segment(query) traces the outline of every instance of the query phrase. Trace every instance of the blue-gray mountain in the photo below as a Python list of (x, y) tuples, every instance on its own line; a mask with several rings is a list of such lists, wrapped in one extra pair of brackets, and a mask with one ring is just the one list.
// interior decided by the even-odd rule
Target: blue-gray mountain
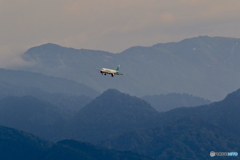
[(28, 133), (20, 131), (15, 129), (2, 126), (0, 126), (0, 159), (3, 160), (39, 160), (44, 158), (43, 155), (45, 153), (52, 147), (53, 143), (42, 139), (38, 137)]
[[(238, 152), (239, 150), (240, 138), (237, 136), (230, 133), (225, 130), (204, 121), (198, 118), (194, 117), (185, 117), (176, 121), (170, 125), (165, 125), (161, 127), (151, 128), (142, 130), (138, 130), (126, 133), (120, 136), (113, 138), (101, 143), (100, 145), (110, 148), (124, 151), (128, 150), (144, 155), (151, 157), (157, 160), (196, 160), (211, 159), (210, 154), (209, 156), (210, 151), (229, 151), (227, 152), (233, 151)], [(221, 157), (221, 159), (227, 160), (230, 157)], [(234, 159), (239, 159), (238, 157), (234, 157)]]
[(134, 129), (146, 128), (158, 125), (158, 119), (159, 113), (145, 101), (139, 98), (122, 93), (117, 90), (113, 89), (109, 89), (96, 98), (80, 110), (67, 124), (62, 130), (56, 140), (64, 139), (66, 138), (71, 139), (75, 139), (88, 142), (95, 143), (113, 136), (121, 134), (127, 131), (130, 131)]
[[(109, 148), (121, 150), (130, 150), (137, 153), (149, 156), (156, 159), (195, 159), (199, 160), (204, 159), (210, 159), (209, 152), (212, 151), (232, 151), (239, 152), (240, 132), (239, 126), (240, 120), (239, 116), (240, 112), (240, 89), (229, 94), (224, 100), (207, 105), (195, 107), (183, 107), (171, 110), (160, 114), (159, 125), (160, 126), (156, 127), (128, 132), (105, 141), (102, 141), (98, 144)], [(229, 157), (221, 157), (221, 159), (229, 159)], [(239, 159), (237, 156), (233, 159)]]
[[(72, 114), (73, 114), (77, 112), (83, 107), (87, 104), (93, 99), (85, 95), (78, 95), (63, 93), (50, 93), (42, 90), (38, 88), (32, 87), (23, 87), (15, 86), (12, 88), (6, 87), (7, 85), (5, 87), (5, 88), (0, 86), (0, 99), (5, 97), (12, 96), (16, 96), (20, 97), (25, 96), (31, 96), (46, 102), (48, 102)], [(1, 83), (0, 81), (0, 85), (4, 85), (6, 83)], [(88, 94), (82, 90), (83, 91), (82, 94)], [(79, 89), (80, 92), (78, 93), (81, 93), (81, 90)]]
[[(126, 149), (158, 159), (208, 159), (210, 150), (219, 151), (237, 151), (240, 145), (239, 135), (240, 135), (239, 125), (240, 121), (240, 89), (228, 95), (224, 100), (207, 105), (195, 107), (184, 107), (171, 110), (167, 112), (159, 113), (145, 101), (136, 97), (122, 93), (114, 89), (111, 89), (106, 91), (92, 101), (83, 108), (70, 120), (66, 123), (61, 120), (65, 114), (58, 108), (32, 97), (7, 97), (0, 100), (0, 118), (1, 122), (5, 122), (4, 125), (10, 126), (25, 130), (27, 128), (29, 132), (33, 132), (37, 134), (41, 133), (45, 137), (54, 140), (70, 138), (101, 144), (110, 148)], [(53, 159), (64, 158), (64, 156), (71, 155), (76, 159), (80, 156), (89, 155), (80, 148), (92, 148), (91, 146), (85, 146), (74, 141), (63, 141), (52, 147), (50, 150), (53, 155), (49, 155), (48, 159)], [(0, 147), (3, 141), (3, 147), (9, 145), (8, 150), (15, 149), (13, 146), (18, 146), (19, 144), (5, 139), (4, 141), (0, 140)], [(101, 153), (97, 156), (102, 156), (109, 151), (98, 152), (93, 146), (93, 153)], [(29, 141), (26, 139), (20, 143), (25, 145), (24, 141)], [(30, 138), (36, 142), (36, 138)], [(5, 134), (1, 134), (5, 138)], [(21, 139), (21, 136), (16, 136)]]
[(123, 160), (121, 159), (128, 160), (152, 160), (150, 158), (129, 152), (122, 152), (114, 150), (110, 150), (95, 146), (90, 144), (72, 140), (67, 140), (61, 141), (57, 143), (53, 143), (40, 138), (34, 135), (14, 129), (6, 127), (0, 126), (0, 159), (3, 160), (81, 160)]
[[(33, 71), (74, 80), (80, 82), (101, 92), (109, 88), (115, 88), (123, 92), (138, 96), (172, 93), (186, 93), (205, 98), (214, 101), (223, 99), (225, 95), (240, 86), (240, 39), (230, 38), (201, 36), (194, 38), (188, 39), (175, 43), (171, 43), (157, 44), (150, 47), (141, 47), (139, 46), (130, 48), (118, 54), (113, 54), (109, 52), (67, 48), (52, 44), (46, 44), (41, 46), (33, 47), (24, 53), (23, 57), (26, 61), (35, 62), (32, 66), (24, 67), (21, 69)], [(114, 68), (120, 63), (122, 72), (128, 73), (128, 75), (112, 77), (108, 76), (102, 76), (96, 68), (106, 67), (107, 68)]]
[(85, 85), (76, 82), (72, 80), (68, 80), (66, 79), (43, 75), (43, 74), (24, 71), (16, 70), (12, 70), (0, 69), (0, 97), (10, 95), (18, 96), (29, 95), (30, 92), (37, 92), (40, 94), (45, 94), (40, 92), (46, 92), (54, 94), (54, 93), (80, 96), (84, 95), (93, 98), (100, 94), (93, 89)]
[(11, 97), (7, 97), (0, 99), (0, 125), (2, 125), (14, 128), (28, 132), (29, 132), (47, 139), (52, 139), (56, 135), (58, 130), (71, 115), (61, 110), (57, 107), (45, 102), (29, 96), (21, 97), (17, 97), (9, 96)]
[(240, 120), (240, 89), (238, 89), (238, 90), (227, 95), (227, 96), (224, 100), (217, 102), (212, 103), (208, 105), (201, 106), (195, 107), (184, 107), (171, 110), (167, 112), (165, 112), (161, 114), (161, 118), (164, 123), (170, 123), (175, 121), (186, 116), (194, 116), (199, 117), (204, 120), (210, 123), (217, 125), (234, 134), (240, 137), (240, 126), (239, 128)]
[(205, 99), (193, 96), (188, 94), (171, 93), (169, 94), (165, 94), (150, 96), (145, 96), (141, 98), (145, 100), (149, 103), (158, 111), (160, 112), (164, 112), (175, 108), (182, 107), (191, 107), (203, 105), (208, 104), (210, 104), (210, 101)]

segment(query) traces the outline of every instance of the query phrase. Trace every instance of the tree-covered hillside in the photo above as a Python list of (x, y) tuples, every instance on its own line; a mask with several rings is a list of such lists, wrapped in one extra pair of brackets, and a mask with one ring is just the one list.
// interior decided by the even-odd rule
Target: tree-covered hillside
[[(124, 151), (129, 150), (145, 156), (149, 156), (155, 159), (208, 159), (210, 151), (237, 151), (240, 145), (240, 131), (238, 125), (240, 122), (239, 116), (240, 112), (240, 89), (228, 95), (224, 100), (206, 105), (195, 107), (183, 107), (160, 113), (155, 110), (150, 104), (141, 99), (118, 91), (114, 89), (109, 89), (93, 100), (79, 111), (75, 116), (68, 118), (68, 113), (64, 112), (60, 108), (32, 97), (8, 97), (0, 99), (0, 124), (13, 127), (36, 134), (48, 139), (55, 141), (66, 139), (74, 139), (101, 145), (110, 149), (115, 149)], [(138, 158), (139, 155), (133, 154), (129, 152), (120, 153), (99, 148), (85, 143), (81, 143), (73, 141), (63, 141), (53, 145), (48, 153), (48, 159), (59, 159), (72, 156), (73, 160), (83, 156), (87, 159), (94, 157), (116, 158), (128, 156)], [(226, 159), (230, 157), (220, 157)], [(90, 150), (92, 154), (88, 152)]]
[(110, 137), (116, 135), (118, 135), (130, 130), (155, 126), (158, 124), (157, 118), (159, 114), (156, 110), (143, 100), (139, 98), (131, 96), (127, 94), (122, 93), (114, 89), (109, 89), (96, 98), (79, 111), (69, 122), (66, 126), (62, 131), (62, 135), (57, 139), (69, 138), (72, 139), (76, 139), (93, 143), (97, 143), (99, 141)]
[(102, 160), (100, 159), (109, 160), (123, 160), (121, 159), (128, 160), (150, 160), (152, 159), (134, 153), (128, 152), (122, 152), (114, 150), (110, 150), (92, 145), (90, 144), (72, 140), (65, 140), (57, 143), (53, 143), (40, 138), (31, 134), (14, 129), (6, 127), (0, 126), (0, 159), (3, 160), (81, 160)]
[[(216, 126), (206, 122), (198, 118), (194, 117), (185, 117), (178, 120), (172, 124), (159, 127), (141, 130), (138, 130), (126, 133), (118, 137), (102, 142), (103, 146), (113, 149), (121, 150), (125, 151), (128, 150), (151, 157), (158, 160), (166, 159), (173, 160), (189, 160), (196, 159), (194, 160), (210, 159), (210, 152), (213, 151), (217, 152), (224, 151), (228, 152), (233, 151), (238, 152), (240, 143), (240, 138)], [(227, 159), (230, 157), (221, 157), (221, 159)]]

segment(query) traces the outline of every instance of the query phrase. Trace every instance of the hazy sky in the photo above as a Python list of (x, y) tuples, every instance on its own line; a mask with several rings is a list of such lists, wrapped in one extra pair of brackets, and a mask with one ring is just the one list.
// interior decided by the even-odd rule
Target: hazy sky
[(200, 35), (232, 37), (240, 38), (240, 0), (0, 0), (0, 22), (1, 26), (0, 33), (0, 65), (7, 63), (22, 63), (16, 58), (14, 58), (15, 53), (24, 51), (30, 47), (50, 42), (68, 47), (101, 50), (117, 53), (135, 45), (149, 46), (160, 43), (175, 41), (179, 41), (186, 38), (195, 37)]

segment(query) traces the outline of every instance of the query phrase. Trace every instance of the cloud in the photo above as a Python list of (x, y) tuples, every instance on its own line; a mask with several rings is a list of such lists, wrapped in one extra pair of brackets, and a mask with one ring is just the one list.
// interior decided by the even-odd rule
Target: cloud
[(1, 45), (0, 48), (0, 68), (7, 68), (18, 67), (27, 65), (31, 65), (31, 63), (29, 63), (23, 60), (21, 56), (23, 52), (22, 48), (20, 47), (15, 46), (15, 47), (4, 45), (6, 46)]

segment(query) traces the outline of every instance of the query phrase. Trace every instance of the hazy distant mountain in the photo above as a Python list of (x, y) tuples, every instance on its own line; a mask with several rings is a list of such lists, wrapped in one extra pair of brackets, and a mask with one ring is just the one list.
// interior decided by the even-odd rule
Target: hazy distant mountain
[[(0, 99), (5, 97), (14, 96), (22, 97), (23, 96), (31, 96), (46, 102), (48, 102), (70, 113), (75, 113), (81, 109), (84, 106), (89, 103), (89, 102), (93, 99), (89, 97), (84, 95), (78, 95), (63, 93), (51, 93), (41, 90), (40, 88), (32, 87), (19, 86), (11, 85), (6, 82), (1, 82), (0, 80)], [(92, 96), (95, 94), (91, 94)]]
[(102, 159), (107, 160), (123, 160), (121, 159), (128, 160), (150, 160), (150, 158), (138, 155), (134, 153), (111, 150), (106, 149), (94, 146), (90, 144), (72, 140), (66, 140), (56, 143), (49, 142), (31, 134), (13, 129), (6, 127), (0, 126), (0, 159), (3, 160), (81, 160), (98, 160)]
[(159, 113), (146, 102), (143, 100), (120, 92), (114, 89), (109, 89), (103, 93), (79, 111), (76, 115), (68, 124), (66, 128), (63, 128), (63, 135), (58, 139), (68, 138), (73, 139), (77, 139), (83, 141), (94, 143), (100, 140), (108, 138), (114, 135), (118, 135), (130, 130), (149, 127), (157, 125), (157, 117)]
[[(128, 150), (154, 158), (158, 160), (166, 159), (171, 160), (175, 159), (180, 160), (192, 159), (199, 160), (206, 159), (210, 159), (210, 152), (213, 151), (217, 152), (226, 151), (233, 151), (238, 152), (240, 143), (240, 138), (216, 126), (206, 122), (198, 118), (194, 117), (186, 117), (177, 121), (170, 125), (166, 125), (162, 127), (153, 128), (141, 130), (138, 130), (126, 133), (118, 137), (105, 141), (102, 145), (106, 147), (121, 150)], [(229, 159), (229, 157), (221, 157), (221, 159)]]
[[(225, 95), (240, 86), (240, 39), (230, 38), (201, 36), (194, 38), (186, 39), (176, 43), (170, 43), (158, 44), (148, 47), (141, 47), (139, 46), (130, 48), (118, 54), (113, 54), (108, 52), (67, 48), (52, 44), (47, 44), (31, 48), (23, 54), (24, 59), (35, 64), (22, 69), (75, 80), (93, 88), (100, 92), (110, 88), (115, 88), (123, 92), (138, 96), (163, 94), (170, 93), (186, 93), (205, 98), (214, 101), (223, 99)], [(122, 65), (120, 71), (127, 73), (129, 75), (117, 76), (113, 78), (109, 76), (102, 76), (96, 68), (106, 67), (107, 68), (115, 68), (118, 64)]]
[(46, 92), (53, 93), (60, 93), (76, 95), (80, 96), (81, 95), (85, 95), (89, 97), (96, 97), (99, 93), (94, 90), (91, 88), (84, 85), (71, 80), (48, 76), (42, 74), (30, 72), (12, 70), (0, 69), (0, 89), (2, 89), (1, 93), (0, 94), (13, 94), (13, 93), (22, 95), (23, 94), (30, 88), (38, 88)]
[[(30, 88), (25, 88), (24, 92), (21, 94), (14, 94), (14, 92), (8, 94), (6, 95), (24, 96), (30, 96), (35, 97), (43, 101), (48, 102), (70, 113), (74, 113), (78, 112), (78, 111), (92, 100), (93, 99), (84, 95), (79, 96), (60, 93), (49, 93), (41, 90), (41, 89), (33, 87)], [(2, 93), (4, 97), (7, 96), (3, 94), (0, 89), (0, 98)]]
[(58, 108), (54, 106), (49, 103), (44, 102), (33, 97), (26, 96), (24, 97), (8, 97), (1, 99), (0, 100), (0, 125), (2, 125), (10, 127), (29, 132), (48, 139), (51, 139), (56, 135), (59, 128), (61, 126), (65, 123), (66, 119), (68, 119), (70, 115), (69, 115), (65, 112), (62, 111)]
[(141, 98), (147, 101), (147, 102), (151, 104), (151, 106), (155, 108), (157, 111), (162, 112), (170, 110), (175, 108), (182, 107), (191, 107), (203, 105), (208, 104), (210, 104), (210, 101), (199, 97), (197, 97), (187, 94), (172, 93), (170, 94), (165, 94), (150, 96), (145, 96)]
[(240, 137), (240, 128), (238, 127), (240, 123), (240, 116), (239, 118), (240, 112), (240, 89), (230, 94), (223, 100), (218, 102), (212, 103), (208, 105), (196, 107), (185, 107), (171, 110), (162, 114), (161, 115), (161, 120), (165, 123), (170, 123), (183, 117), (188, 116), (196, 116), (201, 118), (210, 123), (212, 123), (223, 128), (229, 132), (235, 134)]

